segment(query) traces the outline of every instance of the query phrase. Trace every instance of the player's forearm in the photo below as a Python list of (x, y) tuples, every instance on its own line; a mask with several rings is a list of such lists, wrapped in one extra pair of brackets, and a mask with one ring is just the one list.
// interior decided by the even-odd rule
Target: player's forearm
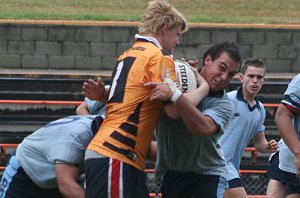
[(280, 105), (280, 106), (277, 111), (275, 117), (275, 122), (280, 134), (280, 135), (286, 144), (295, 155), (300, 156), (300, 144), (298, 139), (297, 134), (293, 125), (292, 120), (294, 116), (284, 105)]
[(269, 152), (268, 151), (269, 146), (268, 142), (265, 137), (265, 133), (262, 131), (258, 133), (253, 139), (254, 146), (258, 152), (265, 153)]
[(199, 87), (195, 90), (188, 93), (184, 93), (185, 97), (195, 106), (199, 104), (202, 99), (208, 94), (208, 87), (204, 86), (201, 86)]
[(89, 113), (87, 109), (87, 106), (84, 104), (82, 104), (78, 106), (76, 110), (76, 114), (79, 115), (89, 115)]
[[(182, 94), (191, 102), (193, 106), (197, 106), (200, 102), (208, 93), (208, 88), (207, 88), (204, 86), (200, 86), (195, 90), (191, 92), (186, 93)], [(165, 111), (168, 115), (170, 117), (174, 119), (180, 118), (180, 116), (175, 107), (175, 106), (171, 104), (173, 103), (169, 103), (164, 106)]]
[(300, 143), (296, 134), (296, 133), (293, 128), (287, 127), (284, 128), (280, 130), (279, 131), (280, 135), (286, 144), (294, 154), (300, 156)]
[(258, 144), (254, 144), (255, 147), (258, 152), (264, 153), (268, 153), (269, 152), (268, 147), (268, 143), (269, 142), (266, 141), (262, 142)]
[(154, 162), (156, 161), (157, 147), (157, 142), (155, 141), (151, 141), (151, 142), (147, 155), (147, 159), (148, 159)]
[(217, 125), (215, 123), (210, 117), (206, 116), (194, 106), (193, 105), (183, 94), (177, 101), (178, 102), (174, 103), (176, 110), (179, 114), (183, 121), (184, 121), (185, 125), (191, 134), (205, 136), (210, 135), (217, 131), (218, 129)]

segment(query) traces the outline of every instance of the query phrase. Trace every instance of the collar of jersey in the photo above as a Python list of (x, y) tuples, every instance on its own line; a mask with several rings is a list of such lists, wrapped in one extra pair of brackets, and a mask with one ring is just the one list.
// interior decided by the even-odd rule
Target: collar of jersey
[(161, 45), (159, 45), (161, 44), (157, 41), (158, 40), (153, 37), (141, 36), (143, 35), (136, 34), (135, 37), (136, 40), (141, 39), (143, 39), (153, 43), (159, 48), (162, 49)]
[(219, 90), (221, 91), (213, 92), (209, 92), (208, 96), (212, 97), (221, 98), (222, 98), (225, 92), (223, 91), (225, 90)]
[(237, 96), (236, 96), (238, 100), (242, 101), (246, 103), (250, 111), (253, 111), (255, 108), (260, 109), (260, 107), (258, 99), (256, 97), (254, 98), (255, 102), (255, 104), (252, 108), (249, 104), (244, 98), (242, 90), (242, 86), (240, 86), (237, 91)]

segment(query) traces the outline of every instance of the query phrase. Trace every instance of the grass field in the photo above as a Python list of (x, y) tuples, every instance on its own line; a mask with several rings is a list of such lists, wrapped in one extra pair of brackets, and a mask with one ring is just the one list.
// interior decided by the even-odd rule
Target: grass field
[[(0, 19), (32, 19), (37, 20), (41, 19), (68, 20), (86, 20), (109, 21), (140, 21), (147, 4), (148, 0), (0, 0)], [(173, 5), (185, 15), (189, 22), (209, 22), (232, 23), (254, 23), (277, 24), (285, 23), (286, 24), (300, 24), (300, 0), (211, 0), (168, 0)]]

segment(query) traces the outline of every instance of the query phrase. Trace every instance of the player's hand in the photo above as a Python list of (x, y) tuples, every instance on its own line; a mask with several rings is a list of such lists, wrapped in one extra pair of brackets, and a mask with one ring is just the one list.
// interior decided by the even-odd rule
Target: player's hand
[(194, 68), (198, 68), (199, 60), (191, 60), (187, 61), (187, 62), (190, 66)]
[(185, 58), (181, 58), (180, 60), (181, 60), (188, 63), (192, 68), (197, 68), (198, 71), (198, 68), (199, 60), (190, 60), (186, 61)]
[(270, 154), (271, 153), (278, 151), (278, 142), (275, 140), (273, 139), (269, 141), (267, 146), (267, 150)]
[(170, 100), (173, 94), (173, 93), (170, 88), (167, 82), (147, 82), (149, 83), (145, 83), (144, 86), (151, 88), (150, 97), (150, 101), (166, 101)]
[(101, 78), (99, 77), (97, 80), (97, 81), (90, 79), (89, 79), (85, 82), (83, 84), (82, 90), (82, 94), (86, 97), (87, 97), (92, 100), (97, 100), (101, 102), (106, 103), (107, 102), (108, 94), (108, 93), (105, 88), (105, 85)]
[[(198, 63), (199, 65), (199, 60), (190, 60), (186, 62), (190, 65), (190, 67), (194, 73), (196, 77), (197, 81), (198, 87), (201, 85), (204, 85), (202, 86), (206, 88), (205, 89), (203, 89), (209, 91), (209, 87), (207, 81), (199, 74), (199, 70)], [(186, 61), (184, 60), (186, 59), (182, 58), (183, 61)]]
[(190, 67), (194, 73), (196, 77), (198, 87), (201, 87), (202, 91), (207, 95), (209, 91), (209, 86), (206, 80), (201, 76), (199, 72), (199, 67), (198, 69), (197, 65), (199, 62), (199, 60), (189, 60), (188, 62), (190, 66)]

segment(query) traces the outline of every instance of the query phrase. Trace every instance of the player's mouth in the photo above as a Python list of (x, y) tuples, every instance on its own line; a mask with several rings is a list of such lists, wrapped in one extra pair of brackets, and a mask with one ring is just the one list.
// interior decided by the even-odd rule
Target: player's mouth
[(254, 85), (250, 87), (252, 88), (251, 89), (255, 91), (259, 90), (259, 86), (255, 85)]
[(216, 80), (216, 79), (213, 81), (216, 86), (222, 86), (222, 81), (220, 80)]

